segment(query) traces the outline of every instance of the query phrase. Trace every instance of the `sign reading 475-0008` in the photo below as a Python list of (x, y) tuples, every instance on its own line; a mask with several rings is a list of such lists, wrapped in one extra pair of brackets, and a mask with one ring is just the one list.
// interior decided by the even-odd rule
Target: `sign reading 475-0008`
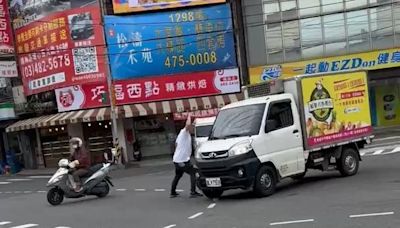
[(111, 71), (113, 78), (117, 80), (150, 76), (206, 71), (235, 67), (237, 65), (234, 45), (231, 12), (228, 4), (214, 6), (141, 15), (125, 16), (106, 16), (105, 21), (109, 55), (111, 62)]

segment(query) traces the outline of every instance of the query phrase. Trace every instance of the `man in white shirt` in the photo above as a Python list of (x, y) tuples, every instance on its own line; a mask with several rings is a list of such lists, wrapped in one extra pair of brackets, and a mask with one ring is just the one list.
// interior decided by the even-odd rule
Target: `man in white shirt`
[(196, 180), (195, 171), (192, 164), (190, 160), (192, 152), (192, 145), (191, 132), (193, 132), (193, 126), (191, 125), (190, 116), (186, 122), (186, 126), (180, 132), (176, 140), (176, 146), (175, 152), (173, 157), (173, 161), (175, 166), (175, 177), (172, 183), (171, 192), (171, 198), (174, 198), (180, 195), (175, 191), (179, 181), (185, 172), (190, 175), (191, 183), (191, 197), (197, 197), (203, 195), (196, 191)]

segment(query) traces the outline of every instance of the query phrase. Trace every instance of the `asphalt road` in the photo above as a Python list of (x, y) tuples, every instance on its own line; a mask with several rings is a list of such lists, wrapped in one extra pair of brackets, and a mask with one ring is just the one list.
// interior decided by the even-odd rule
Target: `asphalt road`
[(336, 172), (323, 173), (316, 171), (308, 173), (303, 181), (295, 181), (287, 180), (280, 184), (276, 194), (267, 198), (254, 198), (249, 192), (235, 191), (227, 192), (220, 200), (213, 202), (205, 198), (189, 198), (189, 179), (186, 175), (180, 184), (181, 198), (169, 199), (169, 188), (173, 173), (169, 168), (165, 168), (123, 177), (119, 175), (114, 180), (116, 186), (107, 198), (99, 199), (92, 197), (75, 200), (66, 200), (62, 205), (55, 207), (49, 205), (46, 201), (46, 191), (45, 184), (48, 177), (44, 176), (18, 177), (0, 177), (0, 228), (27, 228), (31, 227), (60, 228), (89, 228), (93, 227), (118, 228), (132, 227), (137, 228), (165, 228), (179, 227), (190, 228), (211, 227), (215, 228), (264, 227), (319, 227), (323, 228), (354, 227), (372, 228), (381, 227), (400, 228), (400, 153), (395, 152), (397, 147), (393, 144), (391, 148), (383, 149), (376, 147), (365, 150), (359, 173), (354, 177), (343, 178)]

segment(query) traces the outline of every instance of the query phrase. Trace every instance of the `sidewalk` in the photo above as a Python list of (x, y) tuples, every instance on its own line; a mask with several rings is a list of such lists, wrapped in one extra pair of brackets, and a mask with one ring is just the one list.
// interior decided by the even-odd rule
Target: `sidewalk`
[[(172, 158), (169, 156), (166, 157), (145, 159), (141, 161), (133, 161), (128, 164), (125, 169), (123, 168), (116, 168), (112, 171), (111, 175), (117, 177), (129, 176), (138, 175), (145, 173), (160, 172), (160, 171), (169, 170), (173, 168), (172, 162)], [(41, 169), (26, 169), (14, 175), (19, 176), (51, 176), (56, 172), (57, 168), (43, 168)]]

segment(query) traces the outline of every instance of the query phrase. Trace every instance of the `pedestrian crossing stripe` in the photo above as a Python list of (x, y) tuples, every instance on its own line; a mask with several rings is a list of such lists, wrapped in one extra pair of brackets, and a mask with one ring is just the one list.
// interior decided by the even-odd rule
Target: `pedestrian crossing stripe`
[(361, 149), (360, 154), (362, 156), (371, 156), (386, 155), (398, 153), (400, 153), (400, 146), (393, 149), (378, 149), (374, 151), (375, 150), (368, 150), (368, 152), (362, 151)]

